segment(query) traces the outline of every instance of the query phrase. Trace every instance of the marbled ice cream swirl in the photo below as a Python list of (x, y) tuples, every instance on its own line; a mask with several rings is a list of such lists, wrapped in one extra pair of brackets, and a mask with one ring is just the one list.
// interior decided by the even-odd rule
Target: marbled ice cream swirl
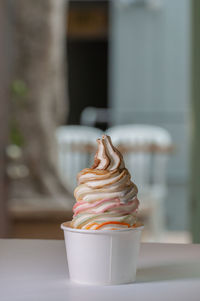
[(113, 145), (109, 136), (103, 135), (102, 138), (97, 140), (98, 144), (98, 149), (95, 156), (94, 165), (90, 168), (84, 169), (77, 175), (78, 185), (74, 192), (74, 195), (77, 201), (73, 208), (74, 215), (71, 224), (73, 228), (85, 229), (106, 230), (110, 229), (115, 230), (134, 226), (136, 223), (136, 215), (139, 202), (137, 198), (137, 194), (138, 190), (136, 185), (131, 180), (130, 174), (125, 167), (122, 155)]

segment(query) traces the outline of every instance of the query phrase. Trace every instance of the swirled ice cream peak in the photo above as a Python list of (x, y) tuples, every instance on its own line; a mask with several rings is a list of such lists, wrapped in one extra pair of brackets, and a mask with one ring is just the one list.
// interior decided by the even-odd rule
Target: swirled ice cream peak
[(120, 168), (120, 169), (124, 168), (124, 162), (122, 156), (118, 150), (114, 147), (109, 136), (103, 134), (102, 139), (97, 139), (98, 147), (98, 149), (95, 156), (94, 164), (92, 167), (93, 169), (104, 170), (106, 169), (111, 171)]
[(86, 229), (104, 229), (120, 229), (126, 227), (131, 227), (135, 225), (136, 221), (136, 215), (139, 202), (137, 198), (137, 186), (131, 181), (131, 177), (125, 166), (122, 155), (113, 145), (109, 136), (103, 135), (102, 138), (97, 140), (98, 146), (94, 161), (94, 165), (90, 168), (84, 169), (77, 175), (78, 185), (74, 192), (77, 203), (74, 205), (73, 210), (74, 214), (72, 222), (72, 227)]

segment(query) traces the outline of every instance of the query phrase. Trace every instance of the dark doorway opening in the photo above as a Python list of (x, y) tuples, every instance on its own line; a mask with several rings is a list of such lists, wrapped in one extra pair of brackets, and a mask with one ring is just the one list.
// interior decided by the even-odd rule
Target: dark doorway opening
[[(67, 45), (68, 69), (69, 108), (67, 124), (80, 124), (81, 113), (85, 108), (90, 106), (100, 108), (108, 108), (108, 7), (108, 1), (72, 1), (69, 3)], [(99, 125), (100, 127), (104, 127), (104, 125)]]

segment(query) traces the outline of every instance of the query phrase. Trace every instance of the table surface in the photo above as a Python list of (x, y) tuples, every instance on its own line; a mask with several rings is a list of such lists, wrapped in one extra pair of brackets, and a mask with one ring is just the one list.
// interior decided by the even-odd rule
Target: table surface
[(139, 300), (158, 301), (173, 300), (191, 300), (200, 300), (200, 245), (143, 243), (141, 247), (136, 283), (116, 286), (87, 286), (75, 284), (69, 281), (66, 260), (64, 241), (40, 240), (26, 240), (4, 239), (0, 241), (0, 301), (20, 300), (33, 301), (31, 300), (44, 301), (79, 301), (126, 300), (136, 301)]

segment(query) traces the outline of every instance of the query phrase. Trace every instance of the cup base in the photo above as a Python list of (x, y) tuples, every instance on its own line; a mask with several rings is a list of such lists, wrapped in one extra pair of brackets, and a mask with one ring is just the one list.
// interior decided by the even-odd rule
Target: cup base
[(70, 279), (73, 283), (81, 285), (92, 285), (96, 286), (100, 285), (104, 286), (126, 284), (134, 283), (136, 276), (137, 258), (139, 253), (141, 230), (142, 232), (143, 227), (130, 228), (121, 230), (83, 230), (66, 227), (66, 223), (61, 226), (64, 232)]

